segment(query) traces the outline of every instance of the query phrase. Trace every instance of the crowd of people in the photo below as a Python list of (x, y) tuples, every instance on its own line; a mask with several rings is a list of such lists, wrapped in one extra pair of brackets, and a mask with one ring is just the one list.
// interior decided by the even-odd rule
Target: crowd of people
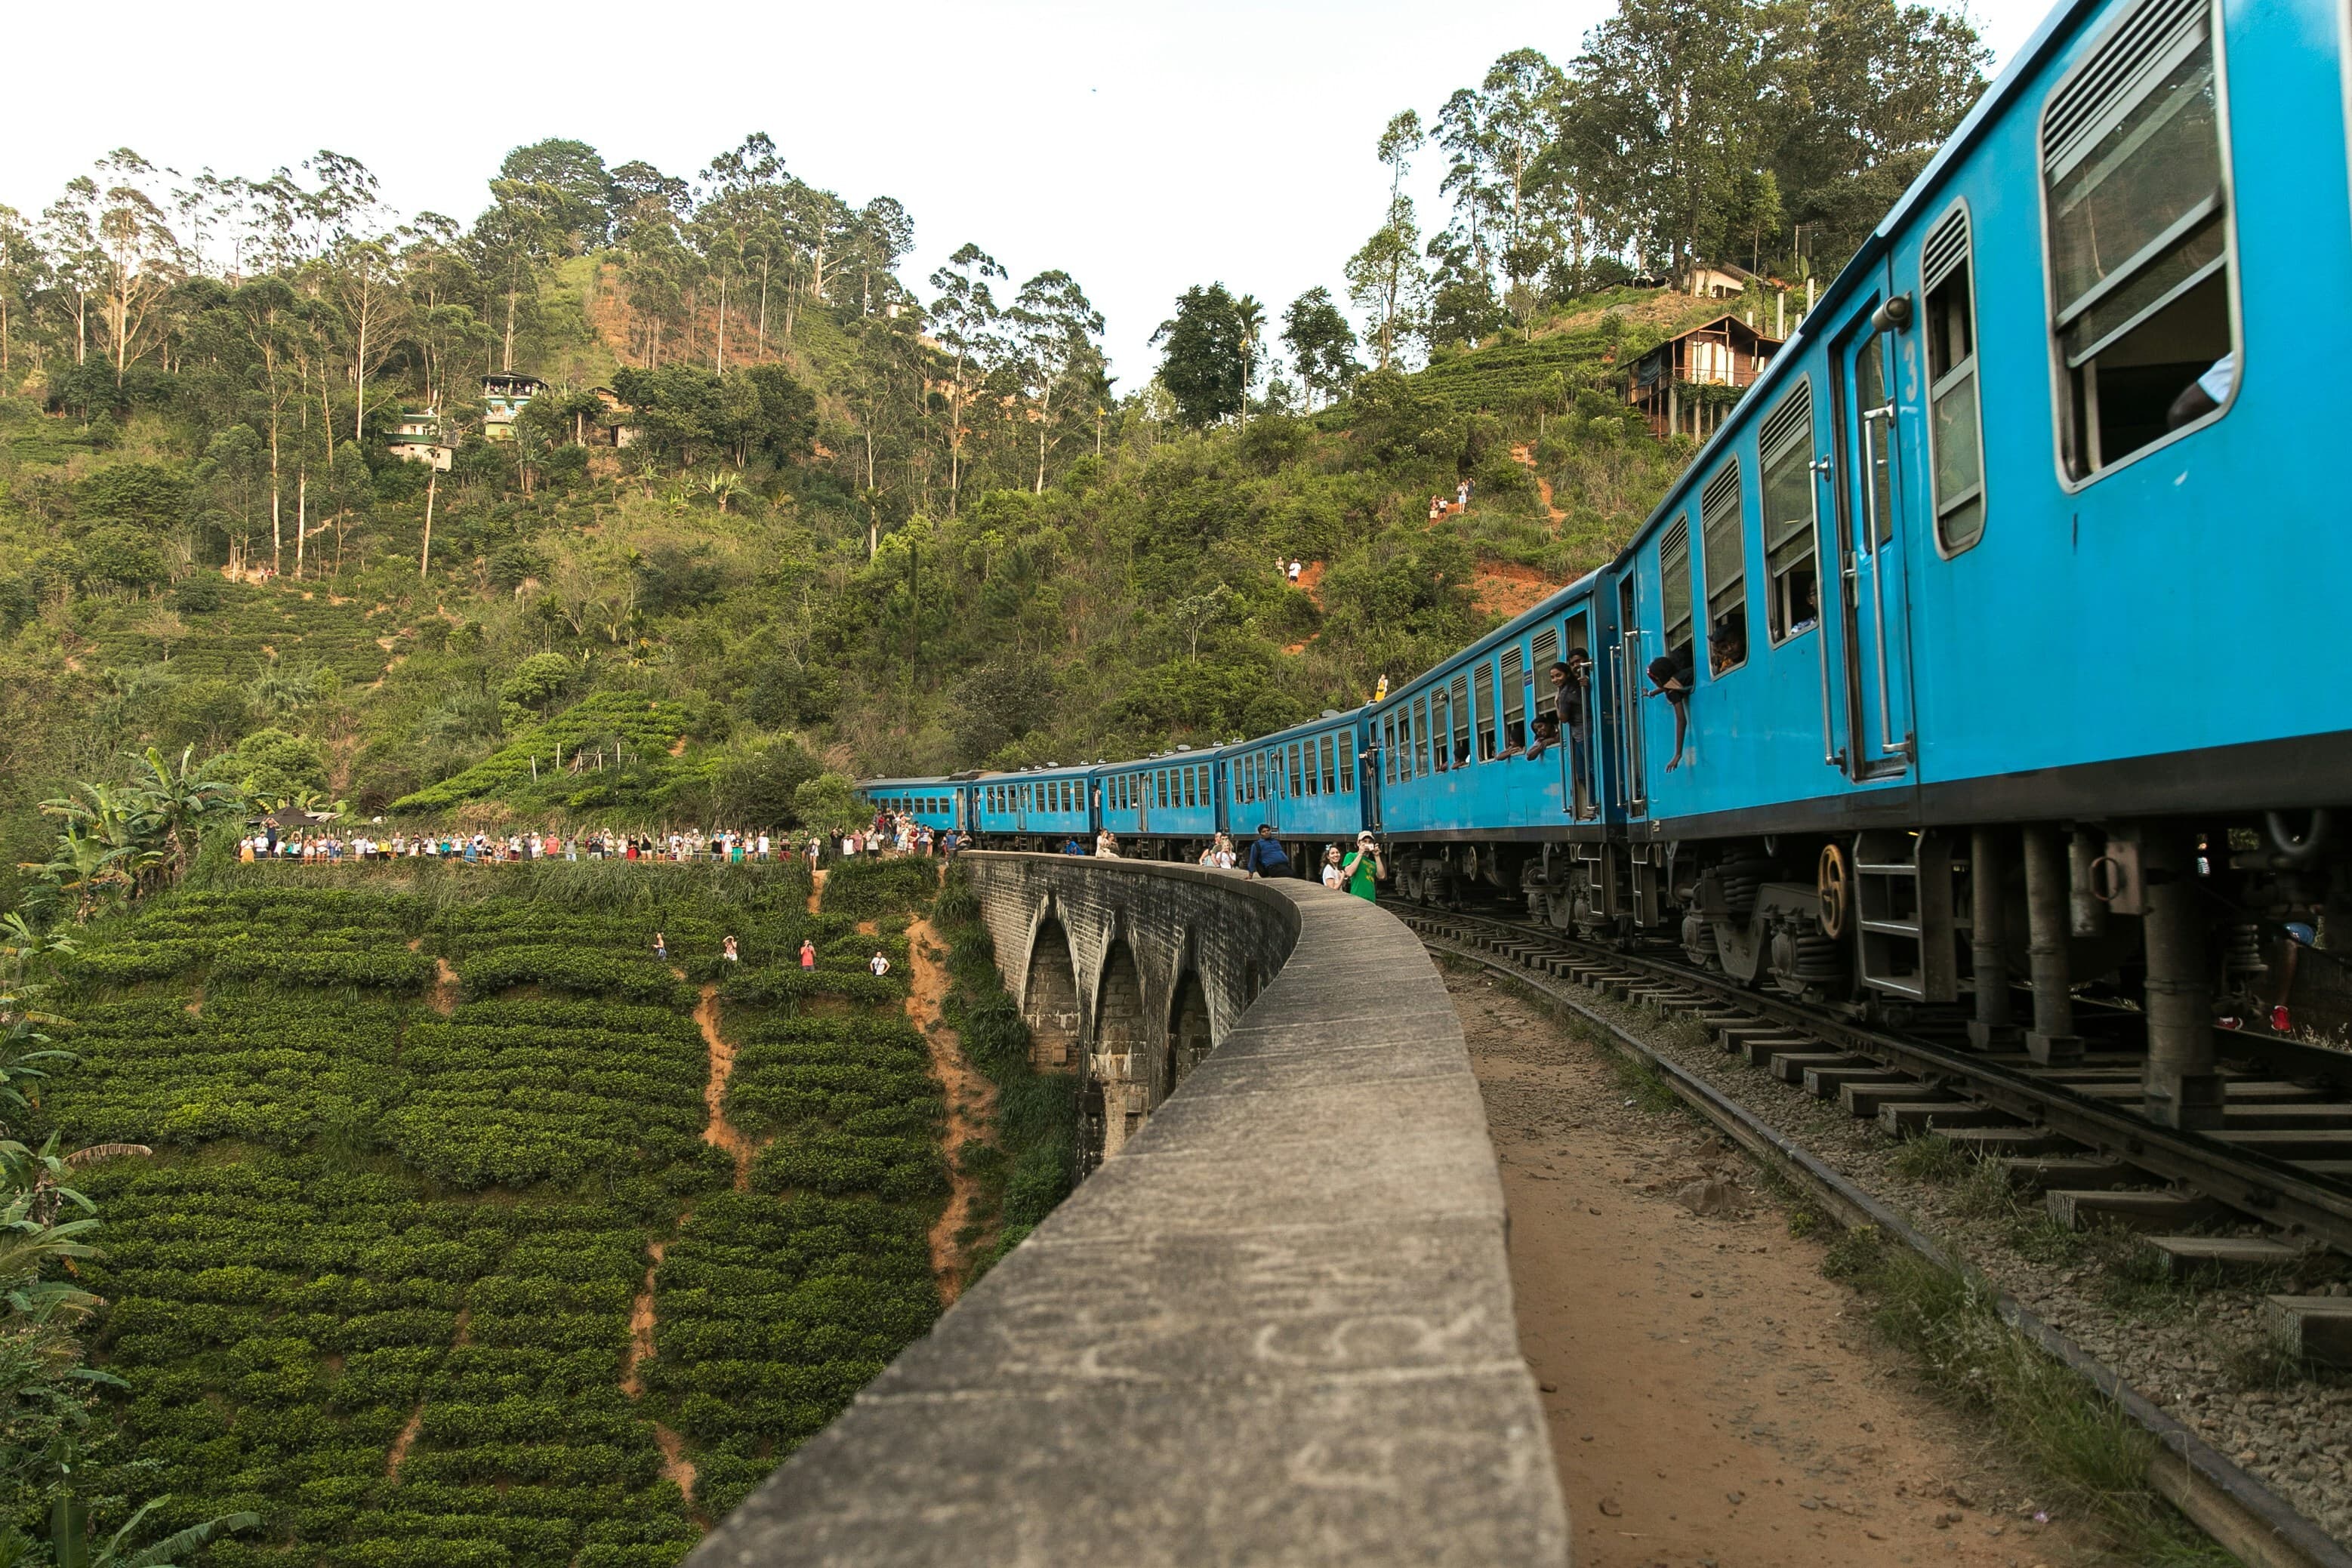
[(283, 835), (274, 823), (257, 828), (239, 841), (239, 861), (319, 864), (422, 858), (475, 863), (553, 860), (604, 860), (736, 863), (781, 860), (800, 853), (814, 866), (834, 858), (894, 851), (900, 854), (951, 855), (961, 844), (956, 832), (938, 832), (902, 813), (883, 812), (866, 829), (835, 838), (812, 834), (805, 839), (737, 830), (527, 830), (502, 833), (299, 830)]
[[(966, 842), (955, 830), (938, 831), (905, 812), (878, 811), (869, 828), (832, 840), (818, 834), (802, 840), (734, 830), (648, 831), (534, 830), (503, 834), (395, 831), (386, 836), (303, 831), (281, 837), (277, 825), (266, 824), (239, 841), (240, 861), (319, 864), (422, 858), (475, 863), (581, 859), (717, 863), (772, 861), (801, 853), (814, 868), (834, 854), (845, 858), (872, 853), (952, 857)], [(1231, 835), (1220, 831), (1198, 857), (1198, 864), (1214, 869), (1237, 870), (1253, 878), (1295, 875), (1287, 851), (1269, 825), (1262, 825), (1245, 849), (1237, 852)], [(1374, 834), (1360, 833), (1352, 852), (1335, 843), (1325, 846), (1319, 874), (1324, 886), (1371, 900), (1386, 868)], [(1097, 835), (1091, 853), (1096, 858), (1119, 858), (1119, 840), (1107, 830)], [(1086, 856), (1089, 852), (1075, 834), (1064, 845), (1063, 853)], [(654, 951), (666, 956), (666, 944), (656, 932)], [(814, 952), (803, 953), (803, 967), (814, 963)], [(724, 957), (737, 957), (730, 936)]]

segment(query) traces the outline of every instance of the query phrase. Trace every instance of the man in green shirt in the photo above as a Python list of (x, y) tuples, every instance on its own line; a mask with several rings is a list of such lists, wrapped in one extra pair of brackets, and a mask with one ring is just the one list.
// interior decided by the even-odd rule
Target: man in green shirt
[(1386, 875), (1384, 862), (1373, 835), (1369, 831), (1360, 832), (1355, 852), (1343, 861), (1341, 870), (1347, 893), (1370, 902), (1376, 900), (1375, 884), (1376, 875)]

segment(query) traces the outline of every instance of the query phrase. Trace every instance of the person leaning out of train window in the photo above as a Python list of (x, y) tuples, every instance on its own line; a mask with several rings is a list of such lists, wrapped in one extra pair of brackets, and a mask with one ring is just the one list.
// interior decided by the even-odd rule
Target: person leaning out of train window
[(2212, 413), (2227, 402), (2233, 389), (2235, 377), (2235, 350), (2218, 360), (2178, 395), (2168, 410), (2167, 430), (2176, 430)]
[(1674, 709), (1675, 725), (1675, 748), (1665, 768), (1670, 771), (1679, 766), (1685, 752), (1687, 727), (1687, 701), (1695, 678), (1695, 671), (1686, 651), (1653, 659), (1647, 669), (1654, 685), (1649, 696), (1665, 696)]
[(1261, 823), (1244, 860), (1244, 868), (1251, 878), (1286, 877), (1292, 875), (1292, 868), (1286, 852), (1269, 824)]
[(1529, 760), (1539, 759), (1548, 748), (1559, 743), (1561, 733), (1560, 722), (1555, 713), (1538, 713), (1532, 721), (1530, 742), (1524, 754)]

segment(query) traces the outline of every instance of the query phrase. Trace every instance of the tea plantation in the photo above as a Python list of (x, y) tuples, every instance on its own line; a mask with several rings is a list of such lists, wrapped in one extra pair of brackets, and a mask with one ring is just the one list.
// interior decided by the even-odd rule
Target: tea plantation
[[(793, 864), (723, 867), (621, 864), (233, 869), (95, 932), (71, 967), (66, 1006), (79, 1061), (51, 1083), (40, 1113), (68, 1143), (142, 1142), (155, 1151), (86, 1172), (106, 1256), (83, 1276), (106, 1300), (93, 1359), (122, 1382), (120, 1459), (144, 1494), (168, 1490), (173, 1524), (249, 1509), (265, 1526), (210, 1548), (208, 1563), (390, 1568), (666, 1568), (936, 1317), (940, 1301), (928, 1237), (948, 1191), (940, 1091), (904, 1010), (907, 910), (929, 899), (929, 868), (846, 880), (840, 912), (810, 913), (806, 871)], [(740, 1186), (735, 1156), (708, 1138), (713, 1030), (737, 1052), (723, 1114), (756, 1152)], [(877, 946), (894, 961), (879, 980), (864, 967)], [(744, 961), (718, 956), (731, 934)]]

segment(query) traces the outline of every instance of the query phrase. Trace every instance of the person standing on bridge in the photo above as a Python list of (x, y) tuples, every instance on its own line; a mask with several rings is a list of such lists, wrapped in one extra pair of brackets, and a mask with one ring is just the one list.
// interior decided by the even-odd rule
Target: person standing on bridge
[(1293, 874), (1289, 858), (1270, 824), (1261, 823), (1244, 859), (1243, 867), (1251, 878), (1287, 877)]
[(1384, 861), (1373, 834), (1368, 831), (1360, 832), (1354, 852), (1344, 861), (1341, 869), (1347, 893), (1369, 902), (1376, 902), (1376, 876), (1386, 876)]

